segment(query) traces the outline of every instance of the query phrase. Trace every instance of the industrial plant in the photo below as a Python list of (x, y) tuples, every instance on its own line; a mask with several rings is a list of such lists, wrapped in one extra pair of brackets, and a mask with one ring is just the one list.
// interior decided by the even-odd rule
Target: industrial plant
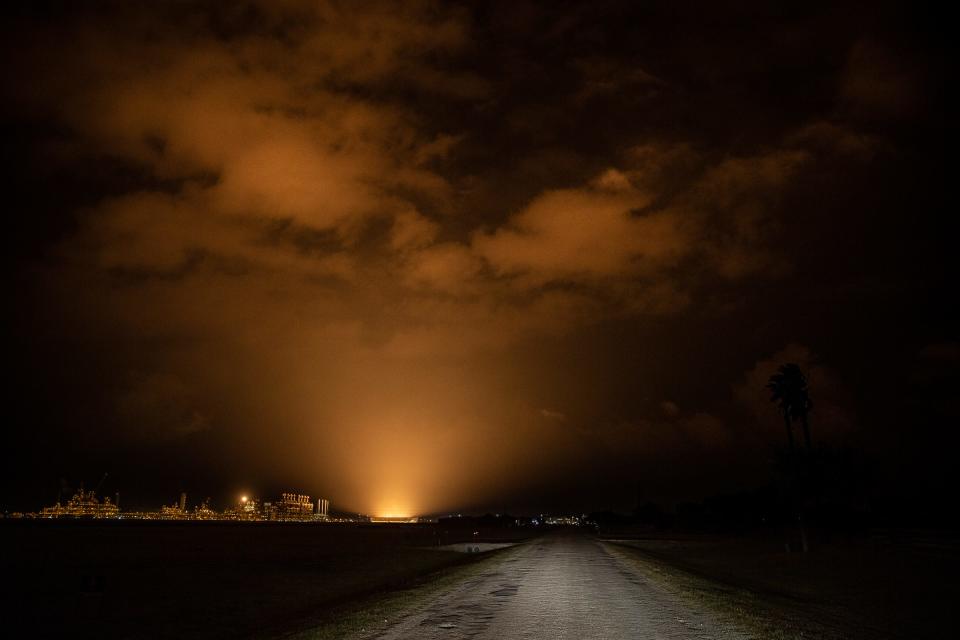
[(109, 497), (99, 498), (96, 490), (86, 491), (81, 483), (80, 488), (65, 502), (58, 498), (57, 502), (36, 512), (6, 514), (10, 518), (51, 519), (106, 519), (139, 520), (223, 521), (323, 522), (367, 522), (371, 519), (363, 515), (333, 517), (330, 513), (330, 500), (321, 497), (314, 502), (309, 495), (292, 492), (281, 493), (278, 499), (265, 500), (252, 496), (242, 495), (235, 504), (220, 511), (211, 508), (209, 497), (190, 509), (188, 505), (186, 492), (181, 492), (177, 501), (169, 505), (163, 505), (156, 511), (120, 511), (118, 493), (113, 500)]

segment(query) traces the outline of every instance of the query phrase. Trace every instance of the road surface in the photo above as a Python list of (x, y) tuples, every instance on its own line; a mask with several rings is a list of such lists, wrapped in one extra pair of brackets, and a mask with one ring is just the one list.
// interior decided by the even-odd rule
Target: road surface
[(424, 607), (412, 611), (377, 637), (383, 640), (419, 639), (531, 640), (582, 639), (614, 640), (631, 639), (655, 640), (694, 639), (743, 640), (749, 637), (734, 629), (724, 628), (705, 611), (693, 609), (691, 605), (647, 578), (613, 548), (589, 537), (571, 535), (540, 538), (506, 554), (482, 573), (456, 584)]

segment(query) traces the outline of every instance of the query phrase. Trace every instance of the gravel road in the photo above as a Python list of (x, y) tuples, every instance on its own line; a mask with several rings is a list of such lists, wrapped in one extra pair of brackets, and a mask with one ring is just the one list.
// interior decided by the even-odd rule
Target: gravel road
[(662, 640), (689, 639), (739, 640), (749, 638), (740, 631), (722, 626), (705, 611), (699, 610), (646, 577), (614, 548), (586, 536), (567, 535), (540, 538), (506, 554), (483, 572), (454, 585), (424, 607), (412, 611), (377, 637), (384, 640), (415, 639), (512, 639), (553, 640), (566, 638), (615, 640), (628, 639)]

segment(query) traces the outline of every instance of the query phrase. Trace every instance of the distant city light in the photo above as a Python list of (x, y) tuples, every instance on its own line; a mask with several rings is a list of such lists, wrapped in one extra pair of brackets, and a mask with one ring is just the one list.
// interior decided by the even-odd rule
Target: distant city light
[(248, 501), (248, 497), (245, 495), (241, 497), (241, 502), (245, 503)]

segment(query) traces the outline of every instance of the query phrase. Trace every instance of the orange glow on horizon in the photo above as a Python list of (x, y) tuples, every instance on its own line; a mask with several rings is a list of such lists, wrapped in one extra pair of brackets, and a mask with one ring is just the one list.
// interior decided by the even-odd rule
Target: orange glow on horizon
[(374, 509), (372, 515), (383, 518), (409, 518), (417, 515), (411, 505), (413, 501), (401, 499), (395, 495), (391, 498), (381, 500)]

